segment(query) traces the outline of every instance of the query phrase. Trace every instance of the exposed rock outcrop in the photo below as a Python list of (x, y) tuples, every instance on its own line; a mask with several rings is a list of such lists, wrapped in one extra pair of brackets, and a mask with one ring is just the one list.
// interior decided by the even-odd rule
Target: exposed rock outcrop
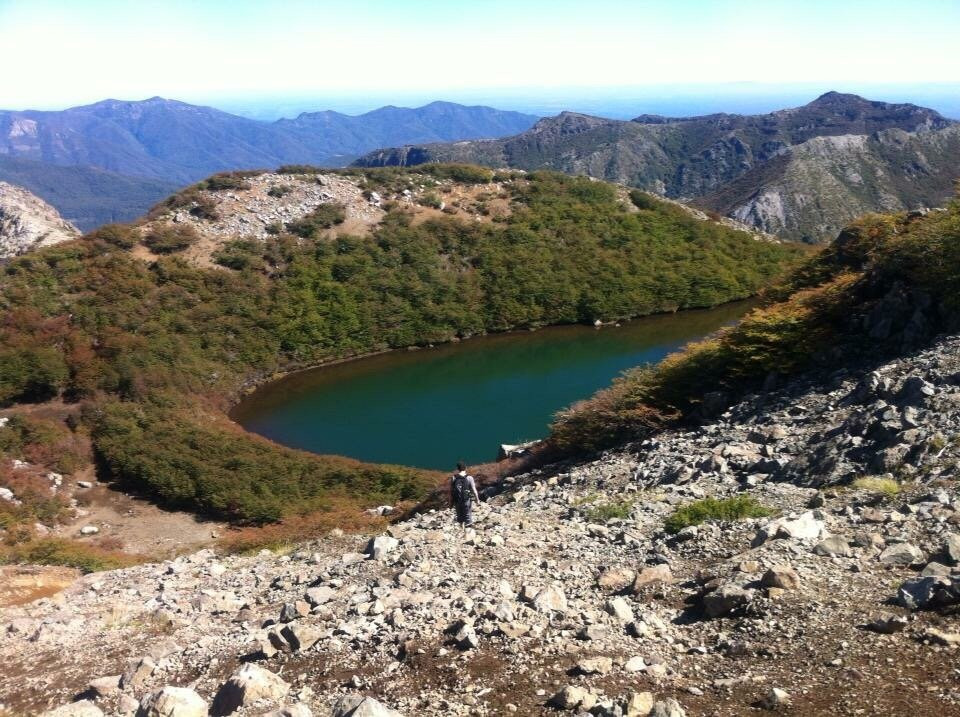
[(0, 182), (0, 259), (9, 258), (43, 246), (47, 246), (77, 238), (80, 234), (79, 230), (61, 217), (55, 209), (38, 197), (24, 189), (4, 182)]

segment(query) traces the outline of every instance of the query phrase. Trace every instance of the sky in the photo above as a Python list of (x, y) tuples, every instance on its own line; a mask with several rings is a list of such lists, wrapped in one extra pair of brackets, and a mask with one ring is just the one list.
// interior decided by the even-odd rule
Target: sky
[(258, 98), (322, 98), (366, 109), (389, 100), (478, 97), (518, 101), (535, 96), (560, 103), (565, 93), (614, 97), (633, 91), (638, 97), (698, 90), (709, 95), (714, 84), (732, 92), (784, 92), (787, 86), (830, 88), (885, 86), (960, 86), (960, 0), (558, 0), (191, 0), (0, 0), (0, 63), (8, 69), (0, 86), (0, 108), (56, 109), (106, 98), (141, 99), (155, 95), (253, 110)]

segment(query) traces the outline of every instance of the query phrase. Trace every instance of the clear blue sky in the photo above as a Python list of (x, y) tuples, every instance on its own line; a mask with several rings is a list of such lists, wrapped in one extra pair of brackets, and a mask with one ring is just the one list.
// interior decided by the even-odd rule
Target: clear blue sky
[(0, 108), (59, 107), (110, 97), (133, 99), (159, 95), (194, 101), (249, 95), (442, 96), (481, 90), (503, 90), (727, 83), (928, 83), (960, 81), (960, 0), (459, 0), (272, 0), (160, 0), (0, 0), (0, 61), (7, 70), (0, 86)]

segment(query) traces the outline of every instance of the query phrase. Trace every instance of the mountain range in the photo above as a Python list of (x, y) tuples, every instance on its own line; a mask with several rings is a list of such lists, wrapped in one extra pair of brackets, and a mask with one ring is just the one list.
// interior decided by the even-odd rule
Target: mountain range
[(354, 163), (360, 167), (410, 165), (431, 162), (465, 162), (530, 170), (547, 168), (620, 182), (717, 211), (783, 237), (812, 243), (829, 239), (853, 218), (868, 211), (890, 211), (942, 203), (951, 193), (952, 181), (960, 171), (960, 125), (930, 109), (912, 105), (870, 101), (855, 95), (828, 92), (804, 106), (760, 115), (717, 114), (683, 119), (644, 114), (626, 122), (568, 112), (538, 121), (531, 129), (509, 138), (451, 143), (415, 144), (372, 152)]
[(0, 111), (0, 179), (24, 186), (56, 206), (64, 216), (82, 228), (91, 228), (102, 222), (135, 218), (173, 189), (220, 171), (304, 163), (341, 167), (360, 154), (391, 144), (433, 142), (505, 136), (531, 128), (538, 117), (480, 106), (472, 107), (438, 101), (419, 108), (384, 107), (355, 117), (335, 112), (304, 113), (296, 118), (267, 123), (200, 106), (157, 97), (141, 101), (109, 100), (59, 111)]

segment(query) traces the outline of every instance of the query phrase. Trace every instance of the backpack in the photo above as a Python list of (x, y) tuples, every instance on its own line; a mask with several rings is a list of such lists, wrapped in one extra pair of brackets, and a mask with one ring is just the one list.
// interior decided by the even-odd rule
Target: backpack
[(461, 475), (457, 474), (453, 479), (451, 488), (453, 498), (456, 504), (461, 506), (465, 505), (471, 501), (471, 493), (466, 475)]

